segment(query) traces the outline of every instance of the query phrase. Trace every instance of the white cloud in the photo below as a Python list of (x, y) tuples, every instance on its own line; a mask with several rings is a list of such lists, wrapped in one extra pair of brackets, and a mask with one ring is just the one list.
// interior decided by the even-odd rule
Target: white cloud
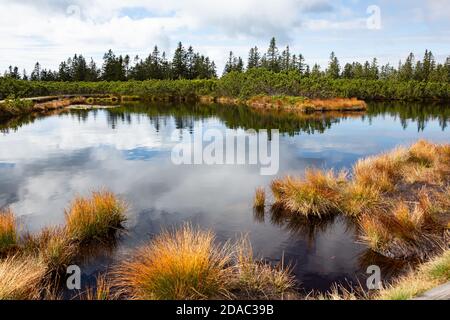
[[(6, 68), (9, 64), (26, 66), (29, 70), (37, 59), (45, 66), (54, 68), (59, 61), (77, 52), (99, 59), (107, 49), (112, 48), (119, 52), (148, 53), (156, 43), (164, 50), (173, 50), (177, 41), (182, 40), (187, 43), (194, 39), (200, 49), (204, 45), (212, 46), (202, 42), (202, 37), (211, 34), (231, 40), (237, 38), (268, 39), (274, 35), (281, 39), (288, 40), (290, 32), (301, 26), (300, 17), (301, 12), (327, 12), (332, 9), (327, 0), (290, 0), (270, 1), (248, 0), (231, 0), (224, 2), (214, 2), (201, 0), (183, 1), (179, 0), (157, 1), (130, 0), (125, 2), (116, 0), (108, 1), (104, 0), (38, 1), (25, 0), (21, 1), (0, 0), (0, 40), (2, 44), (0, 60), (7, 65), (0, 64), (0, 68)], [(145, 12), (145, 17), (134, 18), (132, 13), (138, 13)]]

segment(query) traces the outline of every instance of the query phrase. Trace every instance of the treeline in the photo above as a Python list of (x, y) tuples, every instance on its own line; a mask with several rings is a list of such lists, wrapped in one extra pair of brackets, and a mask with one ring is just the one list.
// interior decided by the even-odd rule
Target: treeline
[[(8, 78), (38, 81), (85, 82), (142, 80), (216, 79), (217, 75), (216, 65), (210, 58), (194, 51), (191, 45), (186, 49), (183, 44), (179, 43), (170, 61), (165, 52), (161, 53), (157, 46), (146, 58), (142, 59), (138, 56), (132, 58), (128, 55), (116, 55), (110, 50), (104, 55), (102, 67), (98, 67), (91, 57), (88, 63), (82, 55), (78, 55), (61, 62), (57, 71), (43, 69), (38, 61), (29, 77), (25, 71), (21, 74), (18, 67), (10, 66), (3, 76)], [(281, 51), (277, 46), (276, 39), (272, 37), (268, 49), (262, 53), (257, 46), (250, 49), (246, 65), (243, 58), (236, 56), (230, 52), (222, 75), (234, 72), (242, 73), (254, 69), (263, 69), (276, 73), (289, 73), (294, 72), (302, 78), (312, 78), (372, 80), (408, 81), (431, 82), (450, 82), (450, 57), (443, 63), (438, 63), (431, 51), (426, 50), (423, 59), (418, 59), (411, 53), (404, 61), (400, 61), (397, 67), (387, 64), (381, 66), (376, 58), (365, 63), (355, 62), (342, 65), (334, 52), (331, 53), (328, 65), (324, 68), (317, 64), (311, 66), (305, 63), (305, 57), (300, 53), (296, 54), (292, 52), (289, 46)]]
[(354, 97), (367, 100), (450, 100), (450, 84), (446, 82), (429, 82), (413, 80), (407, 81), (399, 81), (394, 79), (382, 80), (350, 79), (335, 79), (328, 77), (303, 77), (298, 71), (284, 72), (275, 72), (262, 68), (254, 68), (244, 72), (231, 71), (219, 79), (187, 80), (165, 80), (78, 82), (60, 82), (26, 81), (7, 78), (0, 78), (0, 100), (11, 96), (22, 97), (41, 96), (67, 94), (105, 94), (134, 95), (152, 98), (165, 99), (192, 98), (205, 95), (215, 97), (229, 97), (246, 99), (258, 95), (275, 95), (298, 96), (313, 98)]
[(60, 63), (58, 70), (54, 71), (42, 68), (41, 64), (37, 62), (29, 77), (25, 69), (21, 75), (18, 67), (14, 67), (10, 66), (8, 71), (4, 72), (4, 77), (8, 77), (14, 79), (51, 82), (55, 81), (66, 82), (75, 82), (120, 81), (137, 80), (141, 81), (153, 79), (164, 80), (189, 79), (212, 79), (217, 77), (215, 63), (203, 55), (194, 51), (191, 45), (187, 50), (180, 42), (170, 62), (168, 59), (165, 52), (160, 52), (157, 45), (149, 56), (142, 60), (138, 55), (132, 60), (129, 55), (122, 56), (122, 55), (117, 56), (111, 49), (104, 55), (102, 67), (100, 69), (91, 57), (89, 64), (83, 55), (74, 55), (74, 57)]

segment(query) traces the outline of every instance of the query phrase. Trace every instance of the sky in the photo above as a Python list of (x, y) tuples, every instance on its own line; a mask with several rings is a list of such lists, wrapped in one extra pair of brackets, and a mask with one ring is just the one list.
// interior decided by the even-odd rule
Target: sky
[(302, 53), (310, 64), (318, 63), (326, 67), (330, 52), (334, 51), (342, 63), (369, 60), (376, 56), (381, 63), (390, 63), (395, 66), (411, 52), (421, 57), (426, 48), (432, 50), (438, 61), (443, 61), (450, 53), (450, 0), (259, 0), (229, 0), (225, 1), (203, 0), (58, 0), (0, 0), (0, 71), (11, 65), (30, 71), (38, 60), (44, 68), (56, 69), (60, 62), (77, 53), (93, 58), (100, 66), (104, 52), (111, 48), (117, 54), (146, 57), (156, 44), (171, 56), (178, 42), (182, 41), (185, 46), (193, 45), (196, 50), (211, 57), (216, 63), (220, 74), (230, 50), (246, 59), (250, 48), (256, 45), (265, 52), (271, 37), (277, 37), (280, 49), (289, 44), (293, 53)]

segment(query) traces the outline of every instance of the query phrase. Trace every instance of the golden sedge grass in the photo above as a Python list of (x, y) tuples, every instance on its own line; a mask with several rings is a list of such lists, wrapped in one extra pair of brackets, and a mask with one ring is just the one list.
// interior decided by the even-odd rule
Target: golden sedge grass
[(68, 210), (66, 210), (66, 226), (69, 237), (80, 242), (99, 241), (104, 241), (121, 228), (126, 219), (124, 213), (126, 209), (126, 205), (112, 193), (108, 191), (93, 192), (90, 198), (77, 197), (71, 204)]
[(243, 247), (244, 242), (234, 245), (228, 243), (216, 246), (214, 234), (208, 231), (202, 231), (187, 225), (181, 228), (172, 232), (164, 231), (149, 243), (136, 251), (132, 258), (120, 264), (113, 272), (113, 285), (122, 297), (141, 300), (190, 300), (244, 297), (248, 298), (283, 297), (285, 291), (292, 288), (292, 280), (285, 269), (276, 270), (267, 265), (256, 263), (250, 255), (249, 246)]
[(14, 248), (17, 244), (17, 239), (18, 235), (16, 219), (13, 213), (9, 208), (5, 210), (0, 210), (0, 254), (4, 253)]
[(0, 300), (31, 300), (40, 298), (42, 288), (41, 283), (46, 271), (45, 264), (37, 258), (30, 256), (12, 256), (0, 261)]

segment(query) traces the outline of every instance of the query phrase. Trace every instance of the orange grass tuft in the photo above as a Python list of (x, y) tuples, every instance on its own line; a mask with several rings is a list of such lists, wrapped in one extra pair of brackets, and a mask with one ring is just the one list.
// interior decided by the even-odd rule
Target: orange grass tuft
[(102, 241), (111, 237), (115, 232), (121, 228), (126, 219), (124, 214), (126, 207), (124, 203), (118, 199), (113, 193), (106, 191), (94, 192), (90, 198), (79, 197), (74, 200), (68, 210), (66, 210), (66, 225), (68, 234), (71, 238), (81, 242), (94, 241), (92, 240)]
[(14, 248), (17, 244), (17, 239), (18, 235), (16, 219), (13, 212), (9, 209), (4, 210), (0, 210), (0, 254), (4, 253)]

